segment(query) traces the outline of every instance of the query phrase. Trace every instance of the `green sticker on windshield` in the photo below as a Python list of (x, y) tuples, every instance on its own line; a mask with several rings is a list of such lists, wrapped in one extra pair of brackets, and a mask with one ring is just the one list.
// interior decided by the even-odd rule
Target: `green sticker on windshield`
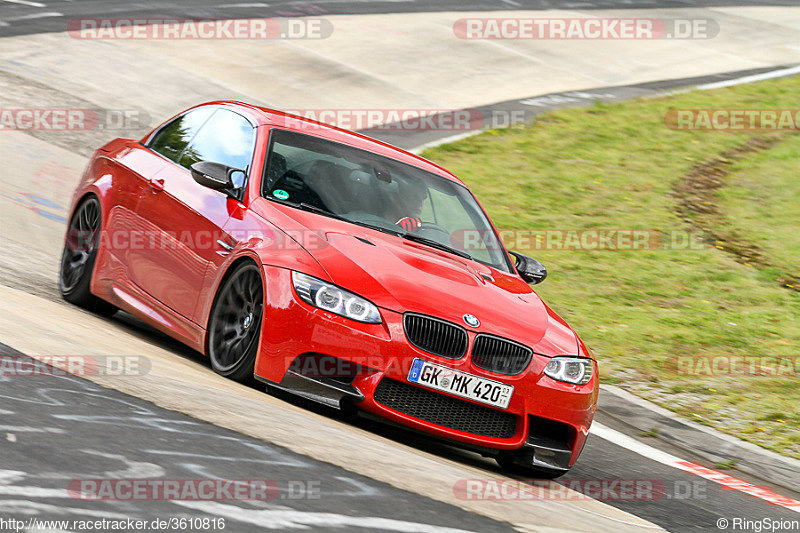
[(280, 189), (277, 189), (273, 191), (272, 195), (277, 198), (283, 200), (287, 200), (289, 197), (289, 193), (284, 190)]

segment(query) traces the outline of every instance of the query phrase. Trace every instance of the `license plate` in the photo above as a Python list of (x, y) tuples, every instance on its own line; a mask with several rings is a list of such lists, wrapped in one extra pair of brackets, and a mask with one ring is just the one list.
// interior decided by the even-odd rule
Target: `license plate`
[(433, 389), (445, 392), (503, 409), (508, 407), (514, 387), (509, 385), (470, 374), (441, 365), (415, 358), (408, 376), (408, 381)]

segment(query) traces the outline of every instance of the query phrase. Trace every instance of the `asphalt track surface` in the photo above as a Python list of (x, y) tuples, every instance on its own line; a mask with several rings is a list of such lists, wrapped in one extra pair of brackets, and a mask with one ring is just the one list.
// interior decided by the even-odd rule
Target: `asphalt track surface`
[[(510, 530), (510, 526), (434, 500), (403, 491), (272, 445), (186, 416), (73, 376), (0, 377), (0, 515), (25, 520), (35, 516), (51, 520), (208, 518), (224, 516), (229, 531), (248, 531), (266, 527), (289, 530), (310, 527), (316, 531), (368, 530), (381, 531), (425, 531), (445, 533), (447, 527), (478, 532)], [(591, 434), (579, 462), (558, 482), (569, 487), (574, 483), (643, 480), (653, 483), (652, 498), (619, 498), (610, 493), (604, 502), (675, 532), (717, 531), (716, 522), (723, 517), (796, 521), (798, 514), (664, 465)], [(273, 480), (282, 491), (272, 499), (260, 502), (87, 501), (66, 492), (72, 481), (117, 478)], [(352, 426), (371, 431), (399, 443), (488, 472), (499, 472), (494, 460), (373, 421), (356, 419)], [(115, 320), (121, 328), (137, 330), (181, 356), (193, 359), (202, 357), (122, 312)], [(782, 487), (772, 487), (767, 481), (735, 472), (735, 476), (793, 499), (800, 496)], [(595, 421), (622, 432), (632, 432), (623, 420), (599, 412)], [(652, 445), (689, 461), (704, 463), (700, 458), (661, 443)], [(0, 344), (0, 355), (27, 358), (11, 347)], [(298, 432), (298, 438), (314, 438), (312, 434)], [(299, 405), (315, 410), (311, 405), (296, 401)], [(420, 483), (425, 483), (425, 473), (420, 472)]]
[[(291, 530), (307, 526), (317, 530), (344, 531), (443, 531), (454, 529), (473, 531), (511, 531), (510, 526), (421, 496), (406, 492), (269, 444), (156, 406), (144, 401), (73, 376), (41, 375), (20, 379), (0, 376), (0, 406), (3, 455), (0, 463), (0, 507), (4, 518), (14, 517), (26, 521), (37, 511), (54, 520), (136, 519), (148, 521), (176, 518), (225, 518), (227, 531)], [(66, 490), (72, 482), (120, 477), (121, 471), (125, 477), (161, 478), (171, 480), (263, 480), (270, 489), (263, 501), (183, 502), (131, 500), (95, 502)], [(0, 355), (19, 357), (30, 365), (34, 361), (1, 344)]]
[(64, 31), (71, 19), (100, 17), (134, 18), (194, 18), (217, 19), (338, 15), (343, 14), (369, 14), (460, 11), (537, 10), (555, 9), (580, 10), (696, 8), (738, 6), (797, 6), (796, 0), (490, 0), (370, 0), (363, 1), (320, 0), (304, 2), (293, 0), (272, 0), (268, 2), (240, 2), (223, 0), (209, 1), (205, 0), (122, 2), (115, 0), (55, 0), (43, 2), (26, 0), (1, 0), (0, 5), (0, 37), (5, 36)]
[[(179, 414), (74, 377), (43, 377), (3, 381), (0, 391), (0, 507), (4, 515), (28, 516), (35, 511), (49, 508), (52, 518), (112, 517), (228, 516), (237, 531), (256, 530), (276, 524), (289, 528), (348, 530), (360, 524), (374, 524), (362, 530), (409, 530), (408, 522), (435, 526), (458, 527), (474, 531), (505, 531), (507, 525), (413, 494)], [(159, 2), (131, 4), (102, 1), (56, 1), (40, 6), (0, 1), (0, 36), (62, 31), (70, 18), (105, 16), (150, 16), (228, 18), (280, 15), (334, 14), (515, 9), (623, 9), (744, 5), (775, 6), (797, 5), (795, 1), (760, 2), (616, 1), (574, 2), (518, 1), (474, 2), (317, 2), (310, 4), (282, 1), (246, 7), (200, 2)], [(609, 504), (675, 531), (715, 530), (718, 518), (798, 520), (798, 514), (661, 464), (592, 435), (578, 463), (561, 483), (577, 480), (657, 479), (663, 490), (653, 501), (605, 501)], [(263, 503), (229, 502), (200, 510), (168, 502), (90, 502), (64, 497), (65, 480), (95, 478), (123, 471), (154, 477), (175, 478), (274, 479), (284, 491), (273, 501)], [(562, 105), (586, 104), (595, 99), (623, 99), (721, 78), (713, 77), (591, 91), (597, 98), (547, 94), (531, 106), (531, 114)], [(498, 470), (493, 461), (408, 433), (362, 421), (354, 423), (394, 439), (398, 442), (490, 471)], [(136, 328), (173, 348), (177, 357), (197, 357), (123, 313), (117, 320), (121, 327)], [(319, 482), (320, 499), (289, 499), (288, 481)], [(407, 148), (435, 140), (430, 137), (402, 137), (386, 132), (366, 132)], [(597, 422), (630, 434), (624, 422), (599, 413)], [(702, 464), (701, 458), (654, 443), (662, 450)], [(768, 481), (737, 472), (733, 475), (761, 486), (771, 487)], [(800, 495), (775, 486), (774, 491), (797, 500)], [(2, 354), (16, 354), (12, 347), (1, 346)], [(370, 516), (399, 522), (365, 521)], [(520, 100), (497, 105), (519, 107)]]
[[(678, 89), (725, 81), (779, 70), (784, 67), (768, 67), (756, 69), (715, 74), (703, 76), (583, 90), (541, 95), (529, 98), (511, 100), (473, 108), (469, 110), (484, 118), (479, 129), (501, 128), (520, 123), (530, 123), (539, 115), (559, 108), (588, 106), (598, 102), (611, 102), (643, 97), (651, 97)], [(426, 145), (446, 141), (454, 133), (428, 129), (404, 130), (396, 124), (387, 124), (380, 127), (359, 132), (407, 150), (413, 150)]]

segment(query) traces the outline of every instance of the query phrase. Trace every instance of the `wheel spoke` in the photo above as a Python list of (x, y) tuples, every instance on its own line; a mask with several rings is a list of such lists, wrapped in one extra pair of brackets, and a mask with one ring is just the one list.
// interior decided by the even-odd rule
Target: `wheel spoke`
[(63, 284), (63, 290), (69, 292), (79, 283), (85, 273), (86, 267), (93, 254), (99, 240), (100, 218), (99, 205), (95, 199), (89, 199), (75, 213), (69, 226), (61, 266), (61, 277)]
[(87, 209), (82, 209), (80, 215), (79, 224), (79, 228), (82, 232), (86, 232), (90, 229), (89, 226)]
[(212, 315), (210, 347), (213, 361), (217, 370), (224, 373), (237, 367), (252, 351), (260, 329), (263, 310), (263, 291), (259, 274), (251, 268), (245, 268), (233, 274), (225, 284), (219, 296)]
[(89, 211), (87, 215), (87, 218), (89, 229), (95, 232), (98, 228), (99, 213), (96, 205), (91, 204)]
[(251, 279), (248, 288), (249, 301), (252, 305), (256, 305), (258, 301), (258, 296), (260, 285), (255, 279)]

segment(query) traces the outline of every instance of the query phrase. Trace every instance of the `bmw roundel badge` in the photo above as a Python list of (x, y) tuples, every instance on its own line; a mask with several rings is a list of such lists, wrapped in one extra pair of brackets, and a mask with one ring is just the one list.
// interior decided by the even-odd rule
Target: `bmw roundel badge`
[(463, 319), (466, 324), (472, 327), (478, 327), (480, 324), (480, 320), (479, 322), (478, 318), (473, 315), (469, 314), (465, 314), (464, 316), (463, 314)]

